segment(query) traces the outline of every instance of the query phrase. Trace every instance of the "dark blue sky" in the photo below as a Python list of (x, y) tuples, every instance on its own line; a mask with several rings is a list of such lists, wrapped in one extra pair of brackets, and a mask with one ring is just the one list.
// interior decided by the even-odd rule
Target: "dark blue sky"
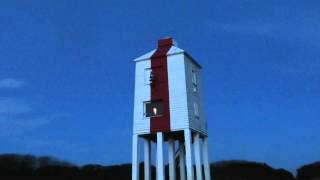
[(316, 0), (303, 1), (299, 0), (219, 0), (200, 2), (163, 1), (159, 2), (143, 1), (71, 1), (39, 0), (25, 1), (3, 0), (0, 5), (0, 153), (30, 153), (38, 155), (52, 155), (78, 164), (93, 163), (110, 164), (130, 162), (133, 111), (134, 69), (133, 59), (155, 48), (157, 39), (167, 36), (173, 36), (178, 42), (180, 47), (186, 50), (203, 65), (204, 96), (209, 128), (210, 157), (212, 161), (235, 159), (241, 159), (265, 162), (276, 167), (282, 167), (292, 170), (303, 164), (320, 159), (320, 50), (320, 1)]

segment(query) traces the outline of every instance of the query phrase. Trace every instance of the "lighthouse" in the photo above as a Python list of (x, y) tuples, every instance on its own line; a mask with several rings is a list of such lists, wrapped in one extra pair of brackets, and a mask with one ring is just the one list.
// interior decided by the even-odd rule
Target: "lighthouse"
[[(165, 164), (169, 164), (169, 180), (176, 180), (178, 176), (182, 180), (210, 180), (210, 170), (208, 154), (208, 143), (207, 122), (205, 117), (203, 105), (201, 73), (201, 65), (189, 54), (184, 50), (177, 47), (177, 43), (171, 38), (159, 39), (155, 49), (135, 59), (135, 81), (134, 104), (132, 155), (132, 180), (139, 180), (139, 163), (144, 162), (144, 180), (151, 180), (151, 169), (152, 159), (155, 159), (156, 175), (157, 180), (165, 180)], [(143, 151), (143, 157), (139, 156)]]

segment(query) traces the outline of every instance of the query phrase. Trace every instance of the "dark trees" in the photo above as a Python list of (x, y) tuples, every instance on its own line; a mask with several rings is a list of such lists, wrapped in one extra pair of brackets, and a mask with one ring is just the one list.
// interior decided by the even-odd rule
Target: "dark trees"
[(297, 170), (297, 179), (300, 180), (313, 180), (320, 179), (320, 162), (316, 162), (311, 164), (305, 165), (301, 167)]

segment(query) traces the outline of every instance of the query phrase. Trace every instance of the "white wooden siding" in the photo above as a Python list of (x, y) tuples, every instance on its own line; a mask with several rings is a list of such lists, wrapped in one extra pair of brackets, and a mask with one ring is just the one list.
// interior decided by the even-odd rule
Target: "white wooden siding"
[(150, 120), (149, 118), (145, 118), (144, 113), (144, 104), (142, 104), (146, 101), (149, 101), (151, 98), (151, 94), (150, 85), (145, 83), (145, 70), (151, 68), (151, 63), (150, 58), (149, 60), (141, 61), (136, 62), (135, 80), (134, 107), (134, 133), (137, 134), (143, 134), (150, 133)]
[[(185, 60), (185, 67), (186, 81), (188, 112), (188, 117), (190, 128), (196, 131), (198, 131), (204, 134), (207, 134), (206, 126), (206, 122), (204, 114), (202, 98), (202, 91), (201, 74), (201, 70), (188, 56), (184, 56)], [(193, 90), (193, 84), (192, 80), (193, 76), (192, 71), (195, 71), (197, 79), (197, 90), (195, 93)], [(199, 112), (199, 117), (194, 116), (196, 113), (194, 109), (194, 103), (197, 103)]]
[(174, 55), (169, 55), (167, 59), (168, 69), (168, 79), (169, 93), (170, 121), (170, 126), (172, 131), (180, 130), (183, 129), (188, 128), (189, 124), (188, 118), (187, 97), (186, 82), (185, 71), (184, 56), (183, 54), (176, 54)]

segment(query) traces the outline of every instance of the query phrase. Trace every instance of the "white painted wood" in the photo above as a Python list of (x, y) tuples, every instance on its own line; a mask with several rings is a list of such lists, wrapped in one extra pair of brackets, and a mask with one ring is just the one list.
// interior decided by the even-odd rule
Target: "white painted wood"
[(157, 166), (156, 168), (157, 180), (164, 180), (165, 178), (164, 171), (164, 167), (163, 150), (163, 133), (161, 132), (157, 132)]
[(144, 139), (144, 179), (146, 180), (150, 180), (151, 178), (151, 141), (147, 139)]
[(193, 170), (192, 147), (192, 140), (191, 131), (190, 129), (186, 129), (187, 130), (184, 130), (185, 145), (186, 155), (186, 164), (187, 174), (187, 178), (188, 180), (192, 180), (194, 179)]
[(151, 50), (153, 51), (150, 51), (147, 53), (133, 60), (136, 61), (134, 62), (149, 60), (156, 50)]
[(167, 53), (167, 57), (168, 56), (179, 54), (183, 54), (185, 51), (184, 50), (179, 48), (180, 47), (174, 46), (173, 45)]
[(169, 97), (170, 117), (170, 127), (172, 131), (179, 130), (189, 128), (188, 111), (186, 82), (185, 75), (185, 70), (184, 55), (182, 54), (175, 54), (177, 55), (167, 56), (168, 76)]
[(199, 106), (200, 119), (201, 123), (200, 125), (200, 129), (206, 136), (207, 134), (207, 120), (204, 106), (203, 95), (203, 90), (202, 79), (201, 72), (199, 69), (198, 74), (198, 90), (199, 94), (198, 98)]
[(210, 167), (208, 153), (208, 138), (206, 137), (204, 138), (203, 139), (203, 149), (202, 147), (203, 153), (203, 158), (204, 168), (205, 176), (205, 180), (211, 180)]
[(132, 180), (139, 180), (139, 160), (138, 149), (139, 151), (138, 144), (138, 140), (139, 138), (137, 134), (134, 134), (133, 136), (132, 153)]
[(201, 144), (200, 140), (200, 136), (199, 133), (195, 133), (194, 136), (194, 148), (195, 158), (196, 170), (196, 174), (197, 180), (201, 180), (203, 179), (202, 175), (202, 171), (201, 154), (202, 154), (201, 151), (200, 144)]
[(174, 139), (169, 139), (168, 142), (168, 151), (169, 159), (168, 157), (169, 161), (169, 180), (175, 180), (176, 178), (176, 174), (175, 157), (175, 143)]
[[(185, 64), (186, 84), (187, 93), (188, 113), (189, 127), (194, 130), (200, 132), (205, 135), (207, 135), (206, 120), (204, 114), (202, 96), (202, 87), (201, 74), (201, 70), (199, 66), (188, 56), (184, 56), (185, 60)], [(194, 92), (194, 86), (192, 80), (194, 71), (196, 75), (197, 89), (197, 90), (198, 91)], [(196, 103), (198, 105), (199, 113), (198, 117), (196, 115), (194, 105)]]
[(181, 148), (179, 152), (179, 160), (180, 176), (180, 180), (186, 180), (185, 162), (185, 150), (184, 141), (180, 141), (179, 144), (180, 148)]
[(149, 61), (142, 61), (136, 62), (135, 79), (135, 83), (134, 104), (134, 123), (133, 132), (137, 134), (149, 134), (150, 132), (150, 119), (145, 117), (144, 114), (144, 102), (149, 101), (150, 101), (151, 97), (151, 92), (150, 85), (146, 85), (145, 82), (145, 73), (146, 69), (150, 69), (151, 65), (150, 59)]

